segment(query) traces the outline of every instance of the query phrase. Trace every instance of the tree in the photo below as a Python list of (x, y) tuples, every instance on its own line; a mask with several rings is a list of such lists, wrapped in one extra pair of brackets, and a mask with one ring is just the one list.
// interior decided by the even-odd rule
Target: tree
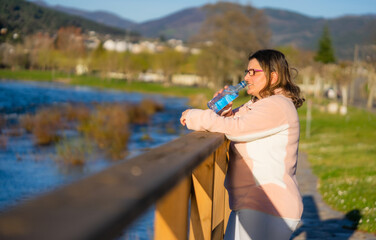
[(126, 63), (127, 60), (124, 54), (116, 52), (117, 51), (108, 51), (103, 47), (103, 43), (102, 43), (90, 54), (89, 61), (89, 66), (92, 71), (99, 72), (100, 74), (103, 79), (107, 79), (109, 77), (109, 73), (112, 72), (125, 73), (127, 69), (126, 68), (127, 64)]
[(336, 60), (334, 55), (334, 51), (332, 46), (331, 35), (330, 37), (329, 27), (326, 25), (325, 24), (322, 35), (319, 41), (319, 48), (317, 53), (315, 57), (315, 61), (324, 63), (325, 64), (330, 63), (334, 63)]
[(50, 69), (54, 67), (53, 51), (54, 51), (53, 47), (54, 39), (46, 33), (39, 33), (29, 36), (25, 37), (24, 44), (25, 49), (29, 52), (30, 61), (31, 65), (31, 68), (38, 68), (43, 70)]
[(367, 69), (368, 73), (367, 82), (368, 92), (367, 107), (368, 109), (372, 109), (373, 107), (373, 102), (376, 95), (376, 70), (374, 66), (375, 65), (368, 65)]
[(246, 65), (247, 58), (249, 53), (264, 47), (268, 46), (270, 38), (270, 33), (265, 16), (262, 11), (256, 9), (248, 5), (246, 6), (225, 2), (220, 2), (213, 5), (206, 5), (204, 8), (207, 17), (198, 35), (194, 36), (194, 41), (205, 43), (200, 59), (198, 59), (198, 73), (209, 78), (216, 88), (222, 87), (227, 80), (237, 81), (243, 76), (243, 72)]
[(165, 76), (167, 81), (166, 82), (167, 86), (172, 84), (172, 77), (178, 70), (181, 65), (182, 65), (184, 57), (182, 53), (178, 52), (173, 49), (165, 49), (164, 51), (156, 55), (156, 67), (161, 69), (163, 72)]
[(68, 27), (62, 27), (58, 30), (56, 42), (56, 47), (57, 49), (62, 51), (71, 57), (82, 57), (85, 53), (84, 39), (82, 34), (82, 30), (79, 28), (72, 26)]
[(342, 99), (342, 106), (347, 107), (348, 103), (348, 94), (350, 85), (352, 80), (351, 75), (351, 63), (343, 61), (338, 64), (333, 66), (331, 72), (332, 77), (334, 81), (339, 87), (341, 91)]

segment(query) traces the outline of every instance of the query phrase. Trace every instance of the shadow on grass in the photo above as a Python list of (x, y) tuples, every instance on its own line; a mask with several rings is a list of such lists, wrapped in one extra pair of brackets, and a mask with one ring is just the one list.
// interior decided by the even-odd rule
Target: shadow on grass
[(350, 211), (342, 218), (338, 218), (325, 220), (321, 220), (319, 214), (318, 209), (313, 196), (307, 195), (303, 197), (304, 210), (302, 220), (297, 230), (295, 231), (290, 239), (303, 239), (300, 237), (305, 236), (305, 240), (314, 239), (341, 239), (345, 240), (350, 238), (353, 234), (357, 227), (361, 218), (360, 210), (356, 209)]

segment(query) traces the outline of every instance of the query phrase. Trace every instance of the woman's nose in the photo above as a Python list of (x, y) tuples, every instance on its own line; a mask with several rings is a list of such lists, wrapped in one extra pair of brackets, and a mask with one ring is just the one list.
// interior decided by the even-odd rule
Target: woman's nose
[(245, 73), (244, 79), (247, 83), (250, 79), (250, 77), (248, 73), (246, 75)]

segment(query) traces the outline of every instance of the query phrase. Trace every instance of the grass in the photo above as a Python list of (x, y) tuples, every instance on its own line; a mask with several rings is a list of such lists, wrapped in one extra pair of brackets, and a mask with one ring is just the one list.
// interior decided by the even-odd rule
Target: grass
[(312, 119), (310, 137), (305, 137), (306, 119), (306, 105), (299, 110), (301, 125), (301, 133), (300, 150), (308, 153), (308, 157), (314, 172), (319, 177), (319, 190), (325, 202), (326, 202), (335, 209), (345, 213), (355, 210), (359, 210), (361, 217), (359, 222), (358, 229), (375, 233), (376, 229), (376, 150), (375, 144), (376, 140), (376, 115), (367, 111), (354, 108), (350, 108), (348, 114), (344, 116), (337, 114), (331, 114), (320, 111), (318, 107), (314, 107), (312, 111)]
[(158, 83), (150, 83), (135, 81), (131, 81), (112, 79), (104, 80), (100, 78), (91, 76), (77, 76), (72, 78), (71, 84), (77, 85), (81, 85), (99, 88), (108, 89), (114, 89), (134, 92), (151, 93), (156, 93), (165, 95), (176, 96), (188, 96), (196, 94), (203, 93), (212, 97), (213, 91), (206, 88), (202, 88), (179, 86), (175, 86), (171, 87)]
[(69, 78), (68, 74), (52, 71), (31, 70), (20, 70), (14, 71), (7, 69), (0, 69), (0, 79), (10, 79), (23, 80), (44, 81), (51, 81), (54, 79), (60, 79)]

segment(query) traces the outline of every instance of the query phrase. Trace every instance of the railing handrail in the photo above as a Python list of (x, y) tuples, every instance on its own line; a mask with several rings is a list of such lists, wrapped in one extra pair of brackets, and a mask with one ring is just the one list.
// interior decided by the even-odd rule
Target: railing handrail
[(173, 141), (129, 160), (117, 163), (107, 169), (79, 181), (63, 187), (23, 203), (0, 214), (0, 239), (65, 239), (107, 239), (118, 236), (128, 225), (179, 183), (183, 179), (188, 177), (194, 169), (198, 166), (220, 146), (224, 144), (225, 138), (223, 134), (200, 132), (192, 132)]

